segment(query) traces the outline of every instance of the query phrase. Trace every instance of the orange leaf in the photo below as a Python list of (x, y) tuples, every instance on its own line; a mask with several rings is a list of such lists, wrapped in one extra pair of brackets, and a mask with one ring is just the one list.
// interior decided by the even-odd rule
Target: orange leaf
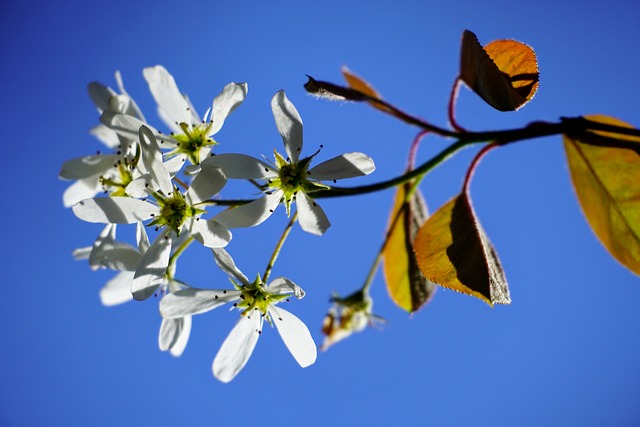
[(414, 193), (409, 202), (405, 202), (407, 185), (398, 188), (393, 209), (391, 213), (387, 242), (383, 251), (384, 267), (384, 275), (390, 297), (398, 306), (411, 313), (416, 311), (429, 301), (435, 289), (435, 285), (426, 279), (419, 270), (413, 248), (413, 243), (418, 230), (425, 222), (427, 215), (427, 209), (422, 196), (419, 190)]
[(429, 218), (417, 234), (414, 245), (418, 266), (426, 278), (441, 286), (479, 298), (491, 306), (495, 304), (507, 304), (511, 302), (507, 283), (500, 262), (494, 249), (477, 220), (466, 193), (462, 193), (443, 206)]
[(525, 44), (512, 40), (498, 40), (490, 43), (483, 48), (474, 33), (466, 30), (463, 34), (461, 54), (460, 77), (468, 86), (490, 105), (500, 111), (511, 111), (516, 110), (532, 99), (537, 90), (539, 82), (539, 75), (535, 53), (532, 48)]
[[(640, 274), (640, 137), (597, 131), (590, 131), (579, 134), (564, 136), (564, 143), (573, 184), (583, 211), (593, 231), (612, 256), (636, 274)], [(629, 124), (608, 116), (585, 117), (590, 120), (613, 125), (632, 128)]]
[[(383, 100), (378, 92), (367, 82), (363, 79), (350, 71), (346, 66), (342, 66), (342, 72), (349, 87), (353, 89), (363, 93), (371, 98)], [(371, 106), (384, 112), (396, 115), (394, 111), (387, 107), (382, 104), (371, 101), (367, 101)]]

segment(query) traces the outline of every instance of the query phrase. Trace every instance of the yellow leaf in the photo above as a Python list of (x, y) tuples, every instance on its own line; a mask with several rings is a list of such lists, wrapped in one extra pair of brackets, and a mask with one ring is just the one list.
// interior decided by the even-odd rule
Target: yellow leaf
[(474, 33), (465, 30), (462, 41), (460, 73), (460, 78), (488, 104), (500, 111), (511, 111), (516, 110), (532, 99), (537, 90), (539, 83), (539, 75), (535, 53), (532, 48), (525, 44), (514, 40), (498, 40), (490, 43), (483, 48)]
[[(573, 184), (583, 211), (593, 231), (612, 256), (636, 274), (640, 273), (640, 137), (597, 131), (591, 131), (578, 134), (564, 136), (564, 143)], [(632, 128), (629, 124), (608, 116), (585, 117), (590, 120), (613, 125)]]
[(418, 232), (414, 245), (418, 266), (426, 278), (443, 287), (479, 298), (491, 306), (495, 304), (507, 304), (511, 303), (507, 282), (495, 250), (489, 241), (476, 218), (466, 193), (462, 193), (448, 202), (432, 215)]
[(435, 285), (427, 280), (419, 270), (413, 249), (413, 241), (418, 230), (426, 220), (427, 210), (423, 198), (418, 189), (407, 203), (405, 200), (407, 184), (398, 188), (393, 209), (391, 213), (388, 235), (388, 239), (383, 252), (384, 266), (384, 275), (390, 297), (398, 306), (411, 313), (416, 311), (429, 301), (435, 289)]

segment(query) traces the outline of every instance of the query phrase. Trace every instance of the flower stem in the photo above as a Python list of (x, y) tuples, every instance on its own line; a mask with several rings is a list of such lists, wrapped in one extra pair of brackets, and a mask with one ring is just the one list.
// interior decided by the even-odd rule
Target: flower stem
[(276, 246), (270, 259), (262, 279), (263, 283), (267, 283), (273, 267), (276, 261), (281, 249), (289, 234), (291, 230), (293, 225), (297, 219), (298, 212), (296, 212), (291, 218), (284, 230)]

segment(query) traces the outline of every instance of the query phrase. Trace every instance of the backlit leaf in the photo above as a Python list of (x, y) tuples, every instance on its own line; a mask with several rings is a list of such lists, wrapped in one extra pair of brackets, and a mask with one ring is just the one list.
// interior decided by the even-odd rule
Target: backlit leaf
[(429, 301), (435, 289), (435, 285), (426, 279), (419, 270), (413, 248), (413, 242), (419, 229), (424, 223), (428, 214), (421, 192), (416, 191), (409, 201), (405, 202), (406, 189), (407, 185), (399, 187), (390, 219), (388, 240), (383, 252), (384, 268), (384, 275), (390, 297), (398, 306), (411, 313), (416, 311)]
[[(352, 72), (346, 67), (342, 67), (342, 72), (350, 88), (351, 88), (363, 93), (372, 98), (378, 99), (382, 99), (379, 93), (367, 82), (363, 79)], [(371, 106), (384, 112), (396, 115), (394, 111), (386, 106), (376, 102), (368, 101)]]
[[(611, 255), (636, 274), (640, 274), (640, 137), (636, 137), (608, 132), (593, 131), (564, 136), (564, 143), (573, 184), (583, 211), (592, 229)], [(604, 116), (585, 117), (592, 121), (632, 128), (629, 124), (613, 118)]]
[(414, 247), (419, 268), (426, 278), (441, 286), (479, 298), (489, 304), (507, 304), (511, 302), (508, 288), (504, 273), (496, 253), (476, 218), (466, 193), (462, 193), (445, 204), (429, 218), (419, 231), (416, 237)]
[(468, 86), (490, 105), (500, 111), (513, 111), (521, 107), (533, 97), (537, 90), (539, 82), (539, 75), (535, 53), (530, 46), (514, 40), (499, 40), (491, 42), (483, 48), (474, 33), (466, 30), (463, 34), (461, 54), (460, 77)]

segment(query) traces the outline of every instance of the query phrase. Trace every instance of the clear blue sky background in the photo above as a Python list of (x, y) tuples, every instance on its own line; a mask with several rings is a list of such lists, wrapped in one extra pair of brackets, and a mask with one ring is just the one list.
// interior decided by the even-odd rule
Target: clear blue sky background
[[(515, 38), (535, 47), (541, 70), (540, 90), (533, 101), (516, 114), (495, 112), (465, 88), (459, 97), (458, 120), (475, 130), (522, 126), (532, 120), (554, 120), (561, 116), (606, 113), (639, 126), (640, 6), (634, 1), (480, 1), (407, 2), (194, 1), (30, 2), (6, 1), (0, 6), (1, 122), (3, 131), (2, 272), (3, 291), (0, 300), (0, 426), (221, 425), (258, 422), (266, 426), (384, 425), (633, 426), (640, 424), (640, 280), (610, 257), (590, 231), (572, 191), (560, 137), (524, 142), (491, 152), (481, 164), (471, 185), (477, 215), (502, 257), (514, 304), (492, 309), (476, 299), (440, 289), (432, 303), (411, 317), (390, 303), (380, 275), (372, 289), (376, 312), (389, 322), (382, 330), (369, 329), (319, 355), (315, 366), (299, 369), (274, 330), (265, 331), (248, 365), (232, 383), (225, 385), (211, 377), (210, 362), (236, 319), (223, 309), (196, 317), (189, 347), (178, 360), (156, 349), (160, 319), (155, 300), (109, 308), (100, 305), (98, 291), (111, 273), (90, 271), (85, 263), (72, 260), (71, 249), (91, 243), (101, 227), (83, 223), (61, 205), (66, 183), (56, 179), (62, 162), (103, 148), (88, 132), (99, 119), (85, 91), (92, 79), (114, 86), (113, 71), (121, 70), (127, 88), (153, 124), (161, 126), (141, 73), (144, 67), (163, 63), (202, 114), (225, 83), (248, 81), (249, 96), (218, 135), (219, 151), (268, 155), (281, 145), (268, 104), (274, 92), (284, 88), (305, 121), (305, 143), (309, 153), (322, 143), (324, 159), (348, 151), (365, 151), (377, 161), (377, 171), (357, 184), (390, 178), (404, 169), (407, 149), (416, 131), (363, 105), (327, 103), (304, 94), (305, 74), (341, 83), (340, 66), (346, 65), (370, 81), (390, 101), (415, 114), (444, 125), (447, 99), (458, 65), (460, 36), (465, 28), (475, 32), (483, 44), (498, 38)], [(306, 321), (318, 343), (330, 292), (347, 293), (361, 285), (383, 235), (392, 197), (389, 191), (355, 198), (322, 201), (334, 225), (322, 239), (294, 230), (273, 274), (291, 277), (308, 292), (307, 298), (287, 307)], [(282, 210), (264, 228), (236, 232), (230, 251), (247, 276), (262, 271), (285, 220)], [(432, 211), (457, 193), (474, 150), (466, 150), (424, 180), (423, 190)], [(217, 288), (228, 284), (205, 250), (194, 250), (178, 274), (194, 286)], [(446, 141), (426, 138), (418, 158), (423, 161), (446, 145)]]

